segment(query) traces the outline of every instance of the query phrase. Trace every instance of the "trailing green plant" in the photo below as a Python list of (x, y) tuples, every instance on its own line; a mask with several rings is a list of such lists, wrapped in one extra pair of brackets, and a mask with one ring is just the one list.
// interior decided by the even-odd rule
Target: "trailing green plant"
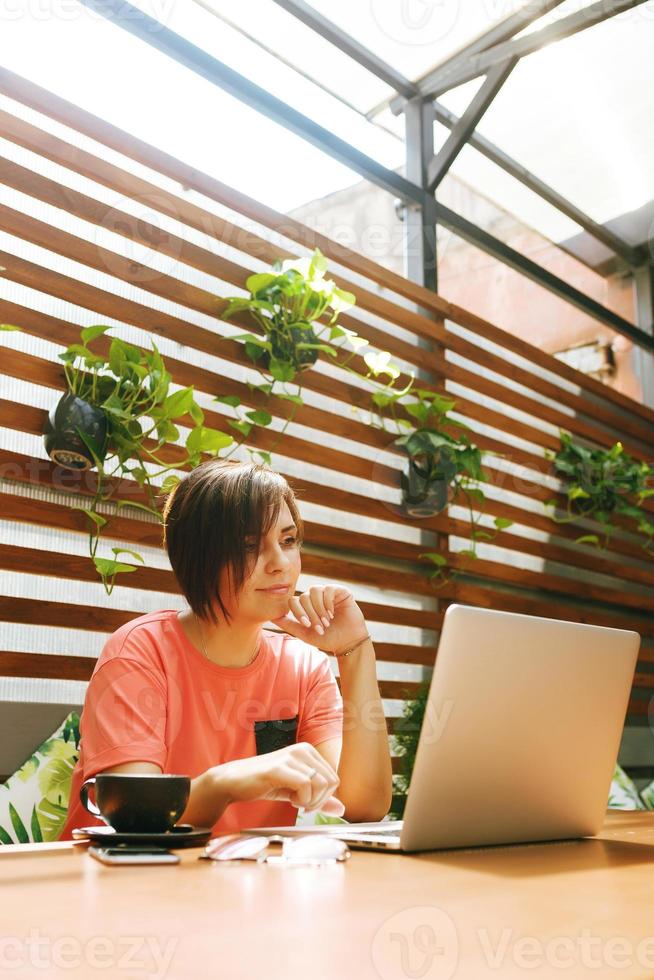
[[(204, 425), (204, 411), (195, 400), (193, 386), (170, 392), (172, 379), (154, 342), (149, 352), (111, 336), (107, 357), (93, 350), (91, 345), (112, 328), (106, 325), (94, 325), (81, 330), (79, 343), (71, 344), (59, 357), (63, 362), (69, 395), (101, 411), (106, 423), (106, 437), (102, 439), (77, 426), (77, 434), (88, 451), (97, 472), (94, 495), (89, 505), (81, 508), (89, 520), (89, 552), (107, 593), (111, 595), (117, 575), (134, 571), (137, 566), (120, 558), (124, 554), (142, 564), (143, 558), (139, 553), (125, 548), (112, 548), (113, 559), (97, 556), (98, 545), (110, 519), (99, 511), (100, 504), (114, 503), (116, 514), (124, 507), (135, 507), (161, 519), (156, 496), (171, 489), (180, 478), (173, 470), (197, 467), (205, 453), (216, 455), (234, 442), (232, 436)], [(120, 478), (134, 479), (143, 492), (146, 502), (116, 497)], [(179, 445), (180, 433), (175, 420), (190, 419), (191, 425), (183, 446)], [(173, 446), (178, 450), (175, 462), (166, 462), (161, 456)]]
[[(481, 486), (488, 478), (482, 464), (482, 452), (467, 434), (468, 426), (450, 414), (456, 406), (456, 401), (431, 390), (416, 386), (413, 377), (405, 388), (396, 391), (392, 383), (371, 396), (379, 417), (379, 423), (388, 431), (386, 424), (389, 420), (399, 434), (394, 441), (408, 456), (408, 467), (402, 475), (401, 482), (405, 501), (410, 515), (421, 516), (411, 510), (412, 501), (417, 500), (419, 509), (420, 499), (435, 495), (431, 502), (433, 514), (443, 509), (449, 504), (462, 503), (469, 511), (469, 546), (457, 553), (474, 560), (477, 556), (477, 545), (479, 541), (492, 542), (499, 531), (511, 527), (512, 521), (501, 517), (494, 518), (494, 531), (480, 524), (486, 497)], [(447, 558), (437, 552), (425, 552), (418, 557), (425, 558), (434, 566), (428, 577), (446, 581)]]
[[(259, 331), (235, 335), (228, 339), (243, 342), (246, 354), (263, 379), (260, 383), (247, 383), (255, 399), (263, 394), (265, 401), (274, 397), (290, 402), (290, 412), (270, 451), (247, 449), (250, 454), (270, 464), (271, 455), (304, 402), (302, 396), (302, 372), (314, 365), (321, 355), (334, 360), (341, 351), (346, 355), (339, 360), (339, 367), (361, 376), (351, 365), (351, 361), (369, 344), (366, 339), (338, 323), (339, 316), (357, 303), (354, 294), (338, 288), (333, 279), (326, 278), (327, 261), (318, 248), (309, 256), (275, 261), (270, 272), (252, 274), (246, 281), (248, 297), (225, 297), (227, 305), (221, 316), (226, 320), (244, 316), (250, 319)], [(236, 417), (228, 422), (238, 435), (238, 445), (247, 440), (255, 426), (268, 427), (272, 422), (272, 414), (264, 408), (245, 410), (238, 395), (224, 395), (214, 400), (233, 408)], [(398, 377), (400, 371), (392, 363), (388, 352), (371, 352), (366, 355), (367, 373), (362, 376), (374, 383), (379, 374)]]
[(400, 759), (400, 770), (393, 778), (394, 788), (392, 809), (389, 815), (390, 819), (402, 819), (415, 761), (421, 730), (424, 720), (430, 685), (430, 681), (422, 681), (414, 698), (405, 701), (402, 716), (397, 720), (394, 736), (395, 750)]
[(654, 555), (654, 522), (651, 514), (642, 507), (642, 503), (654, 495), (654, 467), (629, 455), (618, 441), (609, 449), (589, 449), (578, 443), (568, 433), (560, 431), (561, 447), (556, 453), (546, 450), (545, 456), (552, 461), (556, 474), (562, 477), (565, 483), (566, 511), (564, 517), (554, 512), (559, 503), (555, 500), (548, 501), (552, 518), (558, 523), (567, 523), (586, 518), (599, 523), (601, 534), (590, 533), (579, 536), (575, 541), (604, 549), (608, 547), (611, 538), (616, 529), (615, 517), (624, 518), (628, 529), (643, 537), (642, 549), (649, 555)]

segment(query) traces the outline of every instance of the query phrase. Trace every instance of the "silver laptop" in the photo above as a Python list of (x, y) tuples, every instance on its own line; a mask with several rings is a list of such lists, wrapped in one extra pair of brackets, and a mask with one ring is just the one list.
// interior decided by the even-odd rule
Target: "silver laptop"
[(580, 838), (598, 833), (603, 823), (640, 645), (640, 636), (635, 632), (455, 605), (446, 611), (403, 820), (363, 824), (258, 828), (256, 832), (286, 836), (317, 832), (338, 836), (352, 847), (406, 852)]

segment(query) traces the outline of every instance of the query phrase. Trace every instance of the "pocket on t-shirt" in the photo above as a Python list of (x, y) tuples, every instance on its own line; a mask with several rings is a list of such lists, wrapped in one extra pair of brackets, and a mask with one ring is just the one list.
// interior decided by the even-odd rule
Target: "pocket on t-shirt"
[(257, 755), (268, 753), (296, 743), (299, 714), (294, 717), (287, 719), (277, 719), (254, 721), (254, 729)]

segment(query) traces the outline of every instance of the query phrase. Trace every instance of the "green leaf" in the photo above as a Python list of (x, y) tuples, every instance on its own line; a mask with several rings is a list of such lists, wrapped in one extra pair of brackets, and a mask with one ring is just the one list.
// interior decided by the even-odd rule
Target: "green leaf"
[(376, 376), (380, 374), (387, 374), (394, 380), (400, 376), (400, 370), (391, 360), (391, 354), (386, 351), (381, 351), (377, 352), (371, 352), (364, 354), (364, 361), (371, 372)]
[(494, 524), (498, 530), (503, 530), (508, 528), (512, 526), (514, 522), (509, 519), (501, 517), (496, 517), (494, 520)]
[(189, 410), (189, 413), (194, 422), (198, 425), (202, 425), (204, 422), (204, 411), (194, 400)]
[(234, 408), (238, 407), (241, 403), (241, 399), (237, 396), (233, 395), (227, 395), (223, 396), (215, 396), (214, 401), (224, 404)]
[(7, 832), (4, 828), (0, 826), (0, 843), (7, 845), (13, 845), (15, 842), (11, 836)]
[(219, 430), (203, 426), (199, 426), (192, 430), (186, 440), (186, 447), (189, 452), (194, 455), (198, 453), (217, 453), (221, 450), (233, 444), (234, 440), (232, 436)]
[(194, 388), (191, 386), (175, 392), (167, 397), (163, 404), (163, 410), (169, 418), (178, 418), (189, 413), (194, 401)]
[(26, 782), (30, 780), (39, 768), (40, 762), (38, 756), (32, 755), (21, 767), (17, 773), (18, 779), (22, 782)]
[(100, 558), (95, 555), (93, 561), (97, 571), (104, 578), (109, 578), (115, 574), (132, 572), (136, 570), (136, 566), (119, 562), (113, 559)]
[(17, 326), (8, 324), (0, 324), (0, 331), (9, 332), (22, 332), (21, 328)]
[(107, 524), (107, 519), (93, 510), (86, 508), (80, 508), (95, 525), (99, 529)]
[(60, 835), (67, 818), (68, 812), (67, 806), (61, 806), (51, 803), (48, 799), (44, 797), (37, 806), (37, 811), (42, 834), (45, 841), (49, 841), (56, 840)]
[(128, 554), (136, 560), (143, 564), (144, 560), (142, 556), (138, 553), (134, 551), (128, 549), (116, 547), (112, 547), (112, 551), (116, 557), (120, 554)]
[(36, 804), (33, 807), (30, 824), (32, 835), (32, 840), (35, 842), (43, 842), (43, 837), (36, 809)]
[(264, 349), (270, 349), (271, 344), (259, 335), (250, 332), (236, 335), (227, 338), (232, 341), (244, 341)]
[(428, 552), (419, 554), (418, 558), (425, 558), (429, 560), (434, 564), (440, 566), (445, 566), (447, 563), (447, 559), (442, 555), (438, 553), (434, 552)]
[(246, 417), (251, 420), (254, 424), (262, 426), (267, 426), (271, 424), (272, 420), (272, 415), (266, 411), (262, 410), (254, 410), (246, 412)]
[(276, 275), (269, 273), (256, 273), (248, 277), (246, 281), (246, 287), (251, 294), (256, 294), (261, 290), (269, 286), (278, 278)]
[(113, 328), (109, 325), (95, 325), (82, 329), (80, 335), (83, 343), (87, 345), (95, 339)]
[(266, 349), (264, 345), (246, 341), (245, 348), (246, 355), (252, 360), (256, 362), (262, 358)]
[(314, 825), (348, 824), (348, 821), (342, 818), (343, 817), (331, 816), (320, 811), (315, 814)]
[(256, 384), (252, 382), (248, 381), (247, 383), (250, 391), (253, 392), (257, 391), (262, 393), (266, 395), (270, 395), (273, 388), (273, 384), (267, 383), (262, 383)]
[(115, 502), (117, 509), (125, 507), (130, 507), (141, 510), (158, 518), (162, 515), (157, 510), (144, 504), (143, 503), (127, 499), (116, 500)]
[(292, 364), (278, 360), (277, 358), (271, 356), (270, 361), (269, 371), (272, 377), (277, 381), (286, 382), (292, 381), (295, 376), (295, 370)]
[(575, 539), (576, 544), (591, 544), (596, 546), (600, 546), (600, 540), (598, 536), (593, 534), (586, 534)]
[(300, 396), (286, 393), (284, 392), (277, 392), (276, 397), (290, 402), (299, 406), (303, 406), (304, 402)]
[[(51, 758), (40, 770), (38, 774), (38, 784), (44, 797), (50, 802), (58, 806), (68, 807), (72, 773), (77, 760), (77, 755), (72, 744), (66, 745), (58, 740), (59, 744), (55, 749), (60, 752), (59, 757)], [(66, 754), (61, 753), (60, 748), (64, 744), (66, 749)]]
[(248, 437), (251, 431), (252, 427), (252, 423), (244, 422), (233, 420), (229, 420), (228, 424), (240, 433), (244, 439)]
[(467, 495), (476, 502), (482, 506), (485, 502), (486, 498), (485, 495), (481, 489), (474, 487), (467, 487), (466, 490)]
[(30, 843), (29, 835), (17, 811), (11, 802), (9, 802), (8, 807), (12, 825), (17, 837), (18, 843)]
[(169, 474), (162, 482), (162, 489), (163, 493), (168, 494), (177, 486), (181, 479), (180, 475), (174, 474)]
[(567, 494), (570, 500), (571, 501), (582, 498), (586, 499), (590, 499), (590, 494), (585, 491), (582, 487), (578, 486), (572, 486), (567, 490)]
[(330, 305), (332, 309), (340, 313), (350, 308), (356, 304), (356, 298), (354, 294), (336, 287), (332, 290), (332, 296), (330, 301)]

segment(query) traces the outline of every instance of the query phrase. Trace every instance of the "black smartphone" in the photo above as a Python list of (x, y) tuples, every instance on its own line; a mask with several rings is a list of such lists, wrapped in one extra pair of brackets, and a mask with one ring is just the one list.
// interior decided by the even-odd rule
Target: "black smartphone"
[(92, 845), (88, 849), (90, 854), (95, 858), (105, 864), (112, 865), (134, 864), (141, 865), (164, 864), (175, 864), (180, 862), (180, 857), (163, 847), (108, 847)]

